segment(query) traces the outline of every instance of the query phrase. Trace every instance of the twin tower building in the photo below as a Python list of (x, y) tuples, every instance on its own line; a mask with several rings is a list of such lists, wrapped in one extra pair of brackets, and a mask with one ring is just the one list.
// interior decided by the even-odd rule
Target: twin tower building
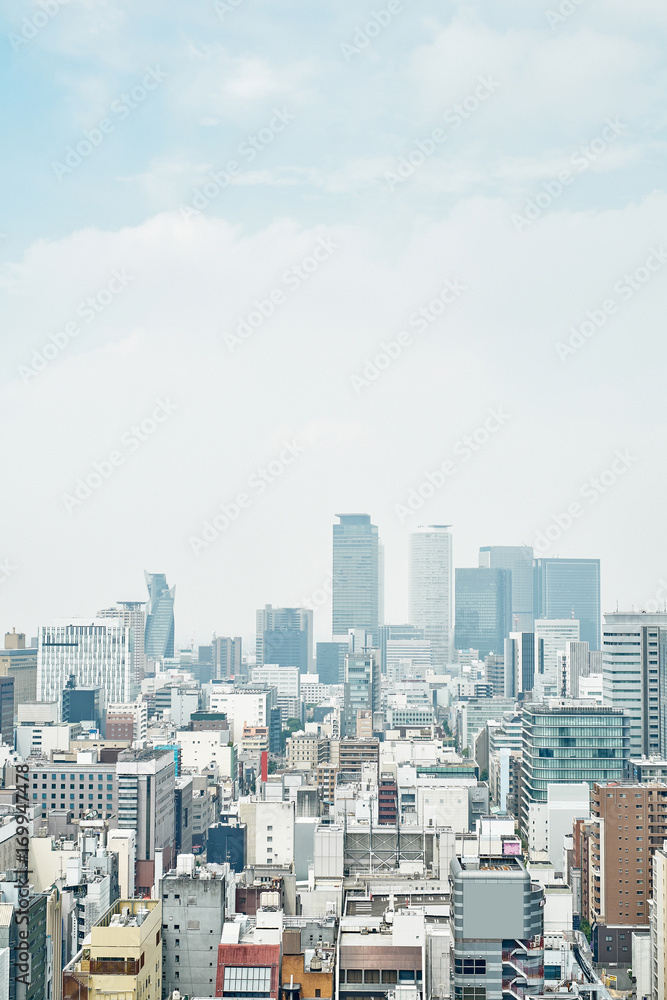
[[(588, 642), (591, 650), (601, 649), (600, 566), (599, 559), (534, 558), (532, 546), (485, 546), (480, 548), (478, 566), (453, 570), (450, 525), (422, 525), (409, 535), (409, 620), (411, 627), (423, 630), (423, 639), (430, 641), (432, 665), (437, 669), (454, 660), (454, 650), (477, 650), (480, 656), (503, 653), (505, 639), (512, 633), (531, 633), (536, 619), (576, 619), (579, 623), (581, 640)], [(382, 627), (386, 621), (384, 613), (384, 550), (376, 527), (368, 514), (339, 514), (333, 529), (333, 640), (346, 640), (350, 629), (370, 631), (374, 646), (382, 645)]]

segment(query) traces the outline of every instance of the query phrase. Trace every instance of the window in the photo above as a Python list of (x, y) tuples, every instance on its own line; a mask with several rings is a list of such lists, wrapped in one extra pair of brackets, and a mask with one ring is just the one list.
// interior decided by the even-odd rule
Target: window
[(392, 984), (397, 982), (397, 974), (396, 970), (382, 970), (382, 983), (388, 984)]
[(364, 982), (374, 984), (380, 982), (380, 970), (364, 970)]
[(321, 990), (319, 989), (315, 989), (315, 996), (316, 998), (321, 997)]
[(347, 983), (362, 983), (362, 970), (358, 969), (347, 969)]
[(414, 970), (399, 970), (399, 982), (413, 982), (415, 978)]
[(223, 995), (229, 995), (237, 994), (256, 997), (269, 997), (271, 989), (271, 967), (235, 967), (229, 966), (225, 967), (224, 976)]
[(482, 959), (461, 959), (459, 958), (455, 960), (455, 974), (462, 975), (486, 975), (486, 960)]

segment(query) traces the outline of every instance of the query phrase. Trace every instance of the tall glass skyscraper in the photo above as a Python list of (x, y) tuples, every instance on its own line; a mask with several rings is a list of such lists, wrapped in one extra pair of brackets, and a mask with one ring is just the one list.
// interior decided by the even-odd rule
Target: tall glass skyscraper
[(268, 664), (286, 667), (297, 667), (300, 673), (304, 674), (310, 672), (313, 655), (313, 611), (305, 608), (276, 608), (270, 605), (256, 611), (256, 666)]
[(374, 646), (378, 644), (379, 609), (383, 592), (383, 583), (380, 579), (379, 539), (377, 526), (372, 524), (369, 514), (338, 514), (339, 524), (333, 526), (332, 632), (334, 637), (346, 637), (352, 627), (372, 632)]
[(410, 535), (409, 574), (409, 614), (411, 624), (424, 629), (424, 638), (430, 640), (433, 665), (444, 667), (451, 660), (452, 642), (453, 579), (452, 560), (452, 538), (448, 525), (430, 525), (420, 527)]
[(456, 568), (456, 595), (455, 645), (457, 650), (477, 649), (481, 658), (490, 653), (500, 654), (504, 653), (504, 640), (510, 635), (512, 614), (511, 571), (501, 569), (478, 568)]
[(580, 640), (588, 642), (591, 650), (600, 650), (601, 620), (600, 593), (600, 559), (538, 558), (534, 560), (534, 615), (535, 619), (574, 618), (580, 621)]
[(165, 574), (152, 574), (145, 572), (145, 578), (149, 593), (149, 598), (146, 614), (144, 649), (146, 658), (154, 659), (170, 658), (174, 656), (174, 606), (175, 588), (168, 589)]
[(533, 604), (533, 550), (531, 546), (484, 546), (479, 549), (479, 567), (510, 570), (512, 575), (512, 630), (516, 632), (530, 632), (533, 628), (534, 611)]

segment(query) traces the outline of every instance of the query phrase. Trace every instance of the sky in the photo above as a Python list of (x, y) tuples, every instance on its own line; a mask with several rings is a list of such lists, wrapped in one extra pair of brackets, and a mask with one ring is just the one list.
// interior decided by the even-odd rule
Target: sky
[(665, 193), (667, 8), (661, 0), (498, 0), (489, 2), (312, 0), (68, 0), (4, 0), (0, 14), (2, 133), (0, 236), (0, 408), (3, 424), (2, 536), (0, 540), (0, 628), (35, 634), (38, 625), (146, 596), (143, 571), (164, 572), (176, 591), (177, 643), (208, 643), (212, 633), (253, 636), (255, 609), (265, 604), (314, 606), (317, 639), (330, 637), (331, 530), (337, 512), (369, 512), (386, 546), (386, 619), (406, 621), (408, 532), (422, 523), (452, 524), (455, 566), (474, 566), (482, 544), (533, 544), (538, 554), (602, 559), (602, 609), (655, 608), (667, 595), (667, 540), (661, 530), (665, 488), (664, 321), (667, 274), (667, 197)]

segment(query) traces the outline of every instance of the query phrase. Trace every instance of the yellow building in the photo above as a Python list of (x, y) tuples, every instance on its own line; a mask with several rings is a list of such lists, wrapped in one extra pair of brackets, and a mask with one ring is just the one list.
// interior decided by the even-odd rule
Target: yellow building
[(161, 1000), (162, 968), (162, 944), (161, 939), (162, 905), (160, 900), (136, 899), (118, 901), (91, 930), (82, 950), (63, 972), (63, 1000)]

